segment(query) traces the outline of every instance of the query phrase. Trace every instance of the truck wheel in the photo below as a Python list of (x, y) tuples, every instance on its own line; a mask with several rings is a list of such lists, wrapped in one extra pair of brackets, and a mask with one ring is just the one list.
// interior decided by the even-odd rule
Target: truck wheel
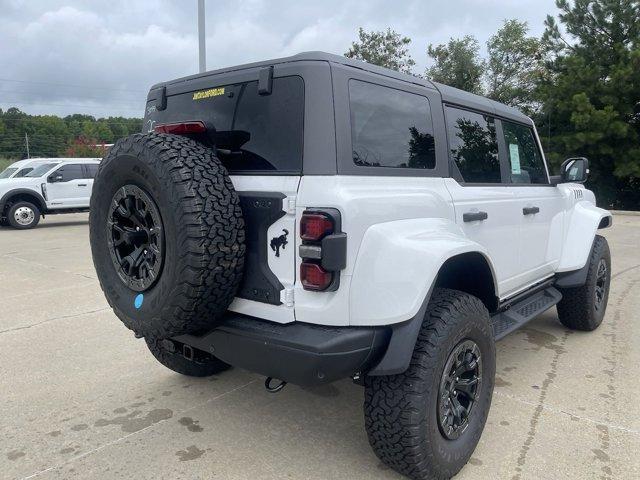
[(611, 260), (609, 247), (606, 239), (600, 235), (596, 235), (590, 257), (586, 282), (582, 287), (560, 289), (563, 297), (557, 306), (558, 315), (562, 324), (571, 329), (585, 331), (593, 331), (601, 324), (604, 317), (608, 300), (611, 275)]
[(23, 201), (18, 201), (10, 206), (7, 212), (7, 220), (9, 225), (17, 229), (27, 229), (34, 228), (39, 222), (41, 214), (37, 206), (29, 202)]
[(188, 333), (197, 333), (213, 327), (233, 300), (242, 277), (245, 248), (244, 222), (238, 196), (224, 167), (211, 149), (185, 137), (152, 133), (133, 135), (116, 142), (102, 162), (93, 186), (90, 215), (90, 239), (93, 259), (100, 284), (111, 307), (124, 324), (139, 335), (161, 339)]
[(478, 298), (456, 290), (436, 289), (433, 293), (426, 312), (409, 367), (404, 373), (390, 376), (365, 376), (365, 424), (369, 442), (377, 456), (387, 465), (402, 474), (414, 479), (442, 479), (452, 477), (467, 463), (477, 445), (488, 415), (494, 386), (495, 368), (495, 344), (488, 311)]
[(172, 348), (168, 349), (166, 344), (167, 340), (161, 340), (153, 338), (145, 338), (148, 348), (156, 359), (167, 368), (183, 375), (198, 377), (205, 377), (220, 373), (230, 368), (230, 365), (209, 354), (194, 354), (192, 360), (187, 359), (181, 352), (176, 351), (174, 342), (169, 341)]

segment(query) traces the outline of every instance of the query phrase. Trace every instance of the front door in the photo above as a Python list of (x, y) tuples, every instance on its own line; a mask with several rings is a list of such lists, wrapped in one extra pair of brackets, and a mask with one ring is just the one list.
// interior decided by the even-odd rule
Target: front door
[(564, 215), (563, 210), (563, 199), (559, 190), (550, 184), (544, 161), (537, 137), (532, 127), (501, 119), (502, 134), (499, 142), (506, 153), (508, 161), (509, 188), (517, 198), (520, 221), (519, 266), (523, 283), (532, 283), (543, 279), (553, 274), (560, 258), (562, 244)]
[(48, 176), (47, 191), (48, 201), (50, 208), (85, 208), (89, 206), (90, 188), (88, 179), (82, 164), (77, 164), (69, 163), (61, 166)]

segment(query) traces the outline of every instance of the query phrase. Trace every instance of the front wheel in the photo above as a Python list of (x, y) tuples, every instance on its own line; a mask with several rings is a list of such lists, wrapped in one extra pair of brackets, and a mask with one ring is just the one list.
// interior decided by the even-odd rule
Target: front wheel
[(557, 306), (558, 315), (562, 324), (573, 330), (592, 331), (599, 327), (604, 317), (608, 300), (611, 277), (611, 259), (609, 247), (606, 239), (600, 235), (596, 235), (589, 260), (587, 277), (584, 285), (580, 287), (561, 289), (563, 297)]
[(494, 386), (495, 370), (495, 344), (488, 311), (478, 298), (456, 290), (436, 289), (429, 303), (409, 367), (403, 374), (365, 377), (365, 424), (369, 441), (376, 455), (387, 465), (402, 474), (414, 479), (443, 479), (452, 477), (466, 464), (476, 447), (488, 416)]
[(39, 209), (32, 203), (24, 201), (18, 201), (18, 202), (10, 206), (7, 212), (7, 220), (10, 226), (17, 229), (27, 229), (34, 228), (39, 222), (41, 214)]

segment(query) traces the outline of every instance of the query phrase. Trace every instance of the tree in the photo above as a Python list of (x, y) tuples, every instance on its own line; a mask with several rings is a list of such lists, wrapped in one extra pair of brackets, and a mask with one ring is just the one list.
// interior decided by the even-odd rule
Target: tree
[(505, 23), (487, 42), (488, 61), (486, 74), (487, 96), (497, 101), (522, 109), (531, 115), (537, 105), (535, 91), (538, 78), (544, 74), (543, 52), (540, 40), (533, 37), (528, 37), (528, 24), (514, 19), (503, 22)]
[(359, 59), (372, 64), (411, 74), (415, 62), (408, 52), (408, 46), (411, 42), (410, 38), (401, 36), (400, 34), (389, 28), (385, 31), (374, 31), (366, 32), (363, 28), (359, 28), (358, 34), (359, 38), (358, 42), (353, 42), (351, 47), (344, 55), (349, 58)]
[(591, 174), (589, 182), (602, 204), (619, 208), (640, 209), (640, 123), (636, 107), (640, 94), (640, 2), (631, 0), (577, 0), (571, 3), (566, 0), (556, 0), (560, 11), (557, 22), (551, 15), (547, 18), (543, 42), (551, 57), (549, 62), (550, 76), (541, 82), (539, 89), (544, 106), (541, 117), (551, 137), (552, 159), (557, 165), (566, 156), (582, 155), (589, 158)]
[(468, 35), (460, 39), (451, 38), (448, 43), (435, 46), (429, 44), (427, 54), (435, 61), (434, 65), (427, 69), (426, 74), (431, 80), (474, 93), (482, 94), (482, 78), (485, 68), (485, 63), (479, 56), (479, 42), (473, 37)]

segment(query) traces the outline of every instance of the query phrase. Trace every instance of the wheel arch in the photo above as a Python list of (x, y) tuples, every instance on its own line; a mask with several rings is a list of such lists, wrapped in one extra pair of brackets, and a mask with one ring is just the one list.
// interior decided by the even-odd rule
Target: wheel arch
[(46, 202), (42, 195), (35, 191), (30, 189), (23, 188), (9, 191), (0, 199), (0, 211), (3, 215), (7, 206), (18, 201), (27, 201), (32, 203), (40, 209), (40, 214), (45, 213), (46, 209)]

